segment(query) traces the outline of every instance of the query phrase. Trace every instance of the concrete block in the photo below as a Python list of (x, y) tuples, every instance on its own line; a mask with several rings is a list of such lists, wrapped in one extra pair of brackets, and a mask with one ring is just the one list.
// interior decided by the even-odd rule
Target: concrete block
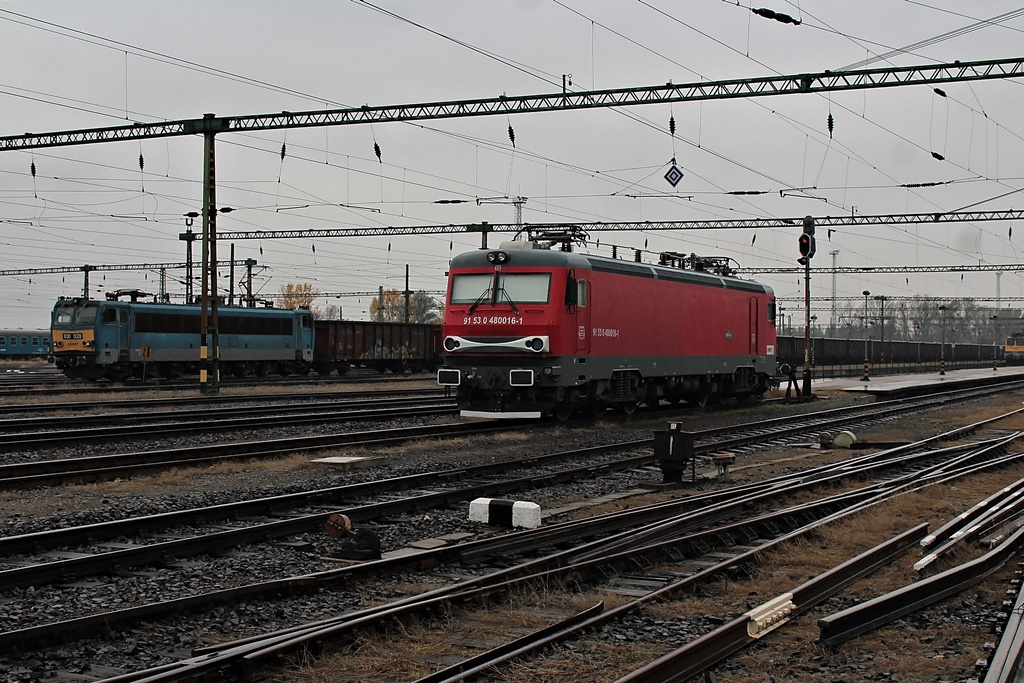
[(500, 526), (520, 528), (535, 528), (541, 526), (541, 510), (538, 504), (525, 501), (515, 501), (503, 499), (478, 498), (470, 502), (469, 520)]

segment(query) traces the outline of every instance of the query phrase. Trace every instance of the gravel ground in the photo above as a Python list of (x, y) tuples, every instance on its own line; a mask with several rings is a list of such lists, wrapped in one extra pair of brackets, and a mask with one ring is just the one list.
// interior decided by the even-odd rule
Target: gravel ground
[[(7, 536), (57, 527), (65, 527), (334, 486), (513, 457), (651, 437), (651, 430), (664, 427), (665, 418), (644, 421), (638, 414), (632, 421), (615, 420), (575, 427), (539, 426), (523, 436), (472, 437), (374, 451), (361, 449), (358, 454), (386, 456), (386, 465), (341, 472), (288, 460), (277, 466), (253, 463), (167, 476), (15, 494), (0, 494), (0, 534)], [(358, 592), (326, 591), (303, 597), (215, 608), (201, 614), (117, 632), (112, 639), (87, 639), (27, 656), (0, 652), (0, 683), (57, 680), (59, 671), (96, 676), (104, 667), (133, 670), (166, 662), (166, 652), (184, 657), (192, 647), (322, 618), (405, 595), (422, 577), (400, 575), (360, 584)], [(320, 558), (332, 552), (329, 538), (313, 535), (291, 540), (309, 541), (299, 548), (277, 544), (237, 548), (221, 556), (191, 558), (162, 567), (149, 567), (69, 584), (0, 593), (0, 632), (140, 602), (172, 598), (210, 589), (330, 569)], [(766, 673), (763, 662), (738, 659), (718, 668), (719, 681), (765, 681), (807, 676), (804, 680), (870, 680), (910, 680), (898, 677), (878, 678), (878, 654), (841, 650), (839, 654), (822, 652), (816, 661), (797, 655), (785, 674)], [(615, 645), (677, 646), (735, 616), (737, 605), (727, 600), (716, 608), (683, 618), (667, 618), (641, 613), (596, 635), (597, 641)], [(451, 509), (432, 510), (387, 521), (376, 528), (386, 552), (419, 540), (453, 533), (499, 533), (468, 522), (463, 506)], [(631, 488), (656, 476), (656, 472), (639, 472), (551, 487), (530, 496), (544, 507), (585, 500)], [(766, 405), (692, 414), (681, 419), (685, 428), (699, 429), (851, 403), (855, 399), (838, 397), (798, 406)], [(926, 629), (935, 619), (973, 629), (991, 629), (1002, 603), (978, 592), (960, 607), (945, 605), (945, 610), (910, 627)], [(275, 426), (259, 432), (260, 439), (382, 428), (383, 422), (320, 428)], [(934, 431), (945, 419), (927, 414), (900, 428), (903, 439)], [(106, 454), (130, 449), (98, 445), (45, 456), (66, 457), (88, 453)], [(160, 440), (147, 448), (162, 449), (209, 442), (200, 438)], [(564, 655), (573, 657), (593, 646), (581, 641), (564, 645)], [(256, 434), (212, 435), (211, 441), (256, 438)], [(842, 598), (819, 607), (821, 615), (840, 609)], [(941, 655), (952, 646), (934, 641), (926, 644)], [(962, 667), (947, 680), (964, 680)]]

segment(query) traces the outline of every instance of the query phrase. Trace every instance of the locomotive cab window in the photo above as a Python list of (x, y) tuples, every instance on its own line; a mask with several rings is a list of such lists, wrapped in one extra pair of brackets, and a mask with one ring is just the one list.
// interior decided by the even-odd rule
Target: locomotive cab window
[(74, 323), (77, 325), (93, 325), (96, 321), (98, 308), (95, 306), (84, 306), (76, 309)]
[(451, 304), (455, 305), (464, 304), (472, 304), (489, 300), (493, 278), (493, 272), (484, 274), (467, 274), (455, 275), (452, 279)]
[(774, 324), (776, 320), (776, 302), (773, 300), (769, 302), (767, 308), (767, 312), (768, 320)]
[(549, 300), (549, 292), (551, 277), (551, 273), (498, 273), (497, 289), (501, 294), (500, 300), (514, 303), (537, 304), (546, 304)]
[(74, 307), (70, 306), (61, 306), (56, 311), (54, 315), (54, 325), (62, 326), (72, 324), (74, 317)]

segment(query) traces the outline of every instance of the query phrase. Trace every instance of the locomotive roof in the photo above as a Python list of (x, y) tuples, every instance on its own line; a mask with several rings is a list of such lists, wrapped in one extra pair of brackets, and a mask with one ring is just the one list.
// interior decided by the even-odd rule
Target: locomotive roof
[[(198, 304), (169, 303), (161, 302), (136, 302), (62, 297), (57, 300), (54, 307), (92, 305), (101, 308), (111, 307), (130, 308), (139, 311), (165, 313), (163, 314), (200, 313), (202, 307)], [(248, 307), (220, 304), (217, 309), (219, 315), (235, 316), (240, 315), (281, 317), (290, 315), (309, 314), (309, 310), (304, 308), (297, 309), (256, 307)]]
[(633, 261), (545, 249), (480, 249), (460, 254), (453, 258), (450, 268), (495, 267), (487, 259), (487, 253), (495, 251), (503, 251), (508, 254), (507, 265), (533, 267), (566, 267), (582, 270), (589, 270), (688, 283), (769, 294), (773, 294), (771, 287), (757, 282), (705, 271), (688, 270)]

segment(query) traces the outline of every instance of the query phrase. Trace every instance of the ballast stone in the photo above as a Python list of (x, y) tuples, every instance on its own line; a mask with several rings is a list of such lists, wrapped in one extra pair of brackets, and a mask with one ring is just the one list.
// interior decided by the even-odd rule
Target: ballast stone
[(525, 501), (516, 501), (504, 499), (478, 498), (470, 502), (469, 520), (500, 526), (532, 529), (541, 526), (541, 510), (538, 504)]

